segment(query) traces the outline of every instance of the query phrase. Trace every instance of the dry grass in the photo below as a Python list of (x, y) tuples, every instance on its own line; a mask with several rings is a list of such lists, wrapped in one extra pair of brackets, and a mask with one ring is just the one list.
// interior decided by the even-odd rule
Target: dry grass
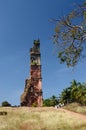
[(26, 107), (12, 108), (6, 108), (0, 107), (0, 111), (6, 111), (9, 113), (5, 116), (0, 116), (0, 130), (85, 130), (86, 128), (86, 120), (81, 120), (76, 117), (72, 116), (74, 115), (71, 116), (67, 113), (63, 112), (65, 111), (60, 111), (59, 109), (51, 108), (53, 107), (49, 108), (30, 108)]
[(79, 113), (86, 115), (86, 106), (81, 106), (80, 104), (76, 103), (72, 103), (64, 107), (66, 109)]

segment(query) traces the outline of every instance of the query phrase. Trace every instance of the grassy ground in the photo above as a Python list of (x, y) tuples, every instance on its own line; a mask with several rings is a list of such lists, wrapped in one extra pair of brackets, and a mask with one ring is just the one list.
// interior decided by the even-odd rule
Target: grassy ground
[(86, 106), (82, 106), (77, 103), (72, 103), (70, 104), (65, 106), (64, 108), (72, 111), (86, 115)]
[(74, 116), (73, 115), (71, 116), (63, 111), (58, 110), (60, 109), (51, 108), (53, 107), (49, 108), (31, 108), (25, 107), (13, 108), (9, 107), (11, 108), (6, 108), (0, 107), (0, 111), (5, 111), (9, 114), (1, 116), (0, 114), (0, 130), (86, 130), (86, 120), (81, 120)]

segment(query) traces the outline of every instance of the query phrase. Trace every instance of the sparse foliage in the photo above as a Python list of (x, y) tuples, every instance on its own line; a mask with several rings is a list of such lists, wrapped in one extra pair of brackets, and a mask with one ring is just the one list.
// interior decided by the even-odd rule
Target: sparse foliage
[(57, 48), (58, 54), (58, 58), (60, 59), (61, 63), (67, 63), (65, 64), (69, 67), (72, 66), (72, 67), (76, 65), (80, 59), (80, 58), (84, 58), (85, 56), (86, 55), (82, 53), (85, 47), (86, 47), (85, 43), (86, 45), (86, 3), (85, 1), (82, 5), (78, 5), (78, 7), (74, 10), (64, 17), (61, 17), (63, 18), (57, 20), (53, 20), (56, 24), (55, 30), (55, 34), (53, 36), (53, 40)]

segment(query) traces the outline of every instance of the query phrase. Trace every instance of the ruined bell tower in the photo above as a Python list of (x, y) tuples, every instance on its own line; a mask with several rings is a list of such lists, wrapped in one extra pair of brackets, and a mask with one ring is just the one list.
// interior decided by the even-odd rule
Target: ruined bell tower
[(36, 106), (41, 107), (42, 105), (43, 98), (42, 95), (42, 82), (41, 67), (41, 61), (40, 46), (40, 41), (38, 40), (34, 40), (33, 46), (30, 50), (30, 78), (28, 79), (26, 79), (25, 84), (24, 92), (21, 96), (21, 106), (27, 106), (31, 107), (32, 106)]

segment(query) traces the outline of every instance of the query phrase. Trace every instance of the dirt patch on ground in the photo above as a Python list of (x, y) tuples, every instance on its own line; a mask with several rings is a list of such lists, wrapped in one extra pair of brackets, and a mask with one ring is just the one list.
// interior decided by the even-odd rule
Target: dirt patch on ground
[(58, 109), (64, 112), (71, 114), (69, 115), (74, 115), (76, 117), (80, 119), (86, 120), (86, 116), (78, 113), (74, 112), (61, 108)]

